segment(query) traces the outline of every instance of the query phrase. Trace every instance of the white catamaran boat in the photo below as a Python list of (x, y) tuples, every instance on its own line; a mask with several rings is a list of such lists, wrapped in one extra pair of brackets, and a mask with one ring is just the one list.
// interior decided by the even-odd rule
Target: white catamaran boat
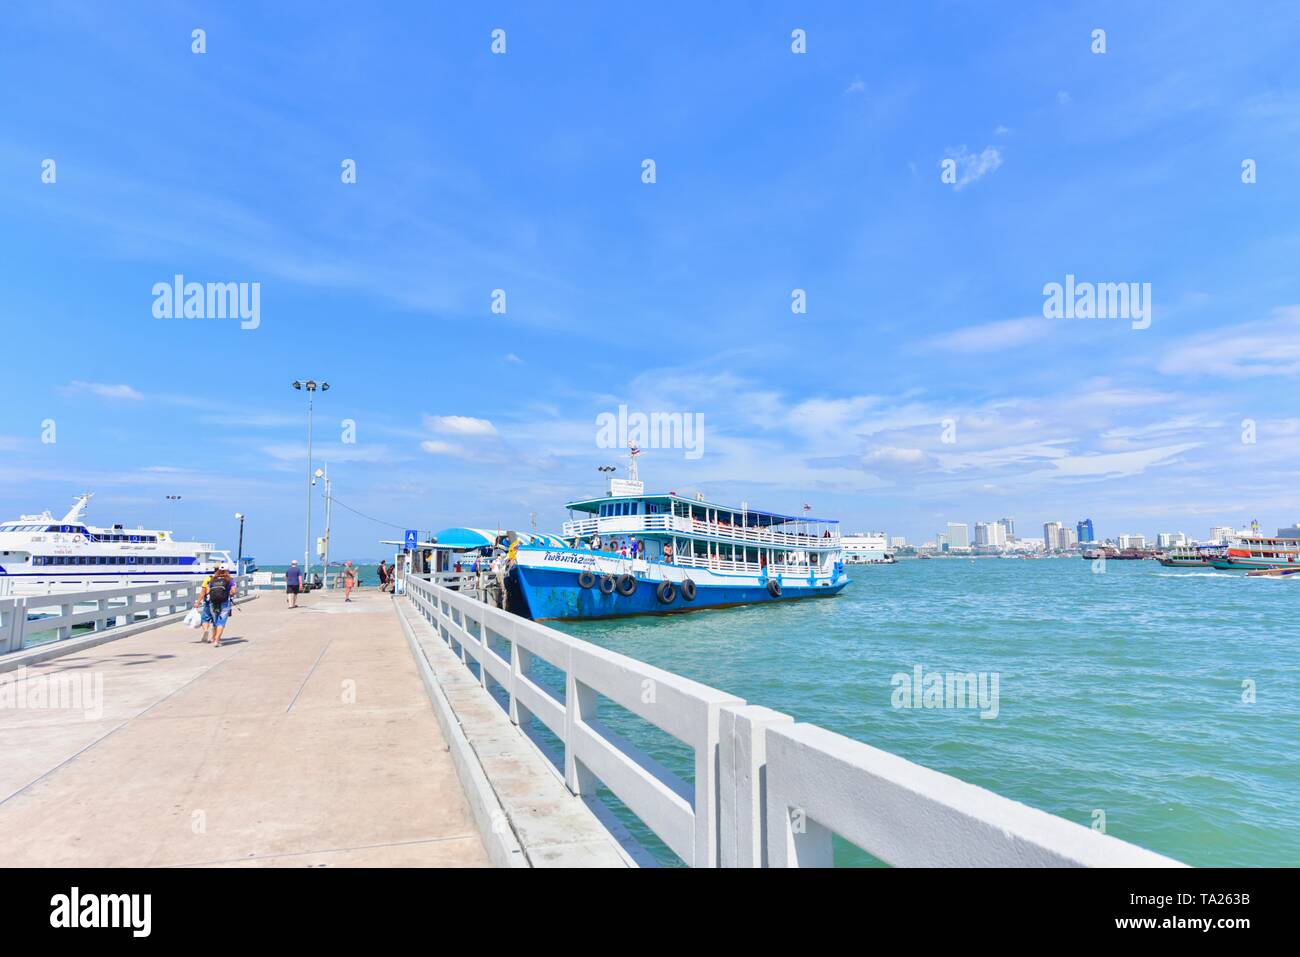
[(57, 520), (49, 512), (0, 523), (0, 594), (35, 595), (83, 590), (112, 585), (153, 584), (162, 581), (188, 581), (208, 575), (218, 563), (234, 570), (229, 554), (210, 543), (175, 541), (170, 531), (143, 528), (127, 529), (120, 525), (100, 527), (85, 524), (81, 518), (92, 494), (81, 495), (68, 513)]
[(564, 547), (541, 543), (522, 545), (515, 551), (514, 585), (533, 619), (579, 619), (682, 612), (703, 608), (829, 596), (839, 593), (850, 581), (844, 570), (838, 522), (722, 505), (669, 492), (648, 495), (638, 477), (633, 456), (628, 479), (612, 479), (606, 496), (568, 503), (569, 510), (585, 515), (563, 524)]

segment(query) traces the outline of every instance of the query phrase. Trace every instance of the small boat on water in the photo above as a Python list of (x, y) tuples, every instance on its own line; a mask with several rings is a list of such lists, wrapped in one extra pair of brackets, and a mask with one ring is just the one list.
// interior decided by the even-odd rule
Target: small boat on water
[(562, 546), (527, 543), (514, 548), (513, 582), (532, 619), (570, 620), (684, 612), (699, 609), (832, 596), (847, 586), (838, 521), (723, 505), (670, 492), (647, 494), (637, 476), (634, 451), (628, 479), (611, 479), (606, 495), (567, 503), (570, 510), (581, 516), (563, 524)]
[(1300, 567), (1294, 568), (1280, 568), (1256, 569), (1247, 571), (1247, 577), (1266, 577), (1275, 578), (1288, 577), (1296, 574), (1300, 574)]

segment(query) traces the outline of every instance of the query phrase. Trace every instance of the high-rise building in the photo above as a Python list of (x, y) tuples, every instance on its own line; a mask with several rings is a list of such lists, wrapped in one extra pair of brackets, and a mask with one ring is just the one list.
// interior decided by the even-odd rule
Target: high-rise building
[(1046, 551), (1053, 551), (1060, 548), (1060, 531), (1062, 527), (1061, 523), (1053, 521), (1044, 524), (1043, 528), (1044, 536), (1044, 547)]
[(890, 541), (891, 547), (898, 549), (907, 547), (907, 542), (905, 536), (893, 536)]
[(1073, 549), (1077, 542), (1076, 531), (1067, 527), (1062, 527), (1058, 534), (1059, 549), (1064, 550)]
[(1158, 534), (1157, 539), (1157, 547), (1163, 549), (1186, 546), (1187, 544), (1187, 536), (1181, 532), (1163, 532)]
[(1212, 527), (1210, 530), (1210, 539), (1211, 543), (1218, 544), (1226, 543), (1232, 541), (1234, 537), (1234, 530), (1230, 527)]
[(990, 526), (984, 522), (977, 522), (975, 526), (975, 533), (974, 544), (977, 546), (987, 546), (991, 545)]
[(949, 522), (947, 526), (948, 530), (947, 537), (948, 544), (950, 548), (966, 548), (970, 547), (969, 529), (966, 523), (957, 523)]
[(1005, 539), (1008, 542), (1014, 541), (1016, 537), (1015, 534), (1015, 518), (1004, 517), (998, 520), (997, 524), (1004, 529)]
[(1076, 529), (1077, 533), (1077, 539), (1080, 544), (1085, 544), (1095, 542), (1095, 534), (1092, 520), (1089, 518), (1078, 521)]
[(1121, 549), (1145, 549), (1146, 545), (1145, 536), (1140, 534), (1121, 534), (1118, 539), (1118, 544)]

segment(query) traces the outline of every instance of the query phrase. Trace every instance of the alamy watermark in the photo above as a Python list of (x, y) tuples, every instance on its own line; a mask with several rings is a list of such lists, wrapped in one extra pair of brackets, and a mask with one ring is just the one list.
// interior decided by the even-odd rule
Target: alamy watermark
[(1076, 282), (1074, 274), (1067, 274), (1064, 284), (1050, 281), (1043, 288), (1044, 301), (1042, 313), (1045, 318), (1118, 319), (1131, 320), (1132, 329), (1147, 329), (1151, 323), (1151, 283), (1124, 282), (1108, 283)]
[(238, 318), (242, 329), (256, 329), (260, 324), (260, 282), (186, 282), (183, 274), (176, 274), (172, 282), (158, 282), (151, 287), (154, 300), (152, 311), (156, 319), (215, 319)]
[(995, 719), (1000, 711), (999, 699), (1000, 672), (926, 672), (921, 664), (916, 664), (910, 672), (898, 672), (891, 677), (892, 693), (891, 702), (893, 709), (979, 709), (981, 719)]
[(704, 449), (704, 413), (676, 412), (629, 412), (626, 404), (620, 404), (617, 414), (608, 412), (600, 413), (596, 419), (597, 430), (596, 446), (603, 449), (651, 448), (685, 450), (685, 459), (700, 459)]
[(97, 720), (103, 717), (103, 698), (104, 674), (98, 671), (75, 674), (47, 674), (29, 673), (27, 668), (21, 667), (12, 671), (0, 673), (0, 710), (56, 710), (81, 711), (85, 720)]

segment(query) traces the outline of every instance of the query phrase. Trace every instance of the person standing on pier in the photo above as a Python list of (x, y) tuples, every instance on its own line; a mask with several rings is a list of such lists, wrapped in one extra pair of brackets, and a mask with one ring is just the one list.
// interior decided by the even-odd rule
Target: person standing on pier
[(344, 579), (345, 602), (351, 602), (351, 593), (357, 582), (357, 575), (356, 570), (353, 566), (351, 561), (347, 561), (345, 567), (343, 575)]
[(302, 574), (297, 561), (293, 560), (285, 573), (287, 603), (289, 608), (297, 608), (297, 597), (300, 591), (302, 582)]

